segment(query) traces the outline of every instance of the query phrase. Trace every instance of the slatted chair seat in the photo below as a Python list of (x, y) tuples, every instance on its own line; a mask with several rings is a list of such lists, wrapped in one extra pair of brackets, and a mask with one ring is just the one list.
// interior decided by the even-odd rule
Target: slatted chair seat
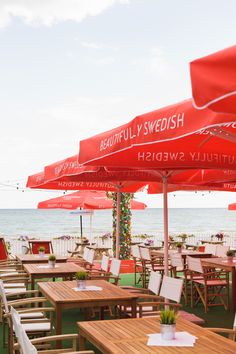
[(198, 316), (194, 314), (186, 312), (187, 311), (179, 310), (178, 312), (178, 316), (180, 316), (180, 317), (193, 323), (201, 326), (205, 324), (205, 320)]

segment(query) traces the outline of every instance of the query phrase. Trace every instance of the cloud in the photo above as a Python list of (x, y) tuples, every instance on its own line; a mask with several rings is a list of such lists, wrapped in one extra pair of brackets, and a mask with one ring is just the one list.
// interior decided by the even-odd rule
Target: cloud
[(41, 25), (46, 26), (51, 26), (68, 20), (80, 22), (89, 16), (97, 16), (110, 7), (118, 3), (124, 4), (129, 2), (129, 0), (97, 0), (93, 1), (89, 0), (1, 0), (0, 5), (0, 27), (5, 27), (11, 23), (13, 17), (17, 17), (19, 18), (28, 25), (37, 26)]

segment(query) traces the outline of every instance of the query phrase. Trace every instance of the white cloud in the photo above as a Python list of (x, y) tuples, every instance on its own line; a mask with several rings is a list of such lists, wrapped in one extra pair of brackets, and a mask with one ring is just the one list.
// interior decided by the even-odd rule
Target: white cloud
[(51, 26), (60, 22), (69, 20), (79, 22), (86, 18), (88, 16), (94, 16), (98, 15), (116, 3), (129, 3), (129, 0), (0, 0), (0, 27), (4, 27), (10, 24), (12, 17), (17, 17), (23, 20), (27, 25), (38, 25)]
[(99, 43), (91, 42), (82, 41), (84, 42), (81, 42), (81, 45), (86, 48), (95, 49), (101, 49), (102, 47), (103, 46)]

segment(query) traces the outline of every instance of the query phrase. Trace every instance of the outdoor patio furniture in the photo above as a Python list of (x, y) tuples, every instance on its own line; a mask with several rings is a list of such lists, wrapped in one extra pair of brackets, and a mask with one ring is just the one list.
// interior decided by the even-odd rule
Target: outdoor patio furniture
[[(131, 245), (131, 255), (134, 261), (134, 283), (135, 285), (139, 283), (142, 278), (142, 267), (141, 256), (139, 246), (139, 244), (135, 243), (137, 244)], [(137, 275), (139, 275), (139, 279), (137, 282)]]
[(118, 283), (120, 279), (119, 274), (120, 274), (121, 260), (115, 259), (117, 258), (112, 258), (111, 261), (109, 272), (106, 274), (97, 274), (93, 272), (88, 273), (89, 279), (96, 280), (94, 279), (100, 280), (98, 279), (106, 280), (111, 282), (115, 285), (118, 285)]
[(13, 257), (9, 254), (5, 240), (3, 237), (0, 237), (0, 262), (4, 262), (7, 263), (9, 261), (13, 261), (14, 259), (14, 257)]
[[(39, 353), (44, 354), (51, 353), (55, 353), (55, 349), (49, 349), (37, 351), (37, 345), (49, 343), (55, 341), (60, 338), (62, 340), (72, 340), (72, 346), (66, 349), (66, 353), (71, 354), (94, 354), (94, 351), (76, 351), (78, 335), (74, 334), (67, 334), (59, 336), (53, 336), (41, 337), (36, 339), (30, 340), (27, 335), (26, 331), (21, 323), (21, 320), (18, 314), (12, 306), (10, 310), (11, 319), (15, 329), (17, 339), (17, 343), (13, 344), (13, 350), (20, 350), (22, 354), (35, 354)], [(57, 350), (56, 353), (65, 353), (65, 348), (61, 351)]]
[(149, 274), (151, 270), (157, 271), (162, 275), (164, 274), (164, 270), (163, 257), (156, 254), (154, 255), (149, 248), (141, 246), (140, 247), (140, 251), (142, 266), (142, 287), (144, 288), (147, 286)]
[[(9, 324), (9, 306), (12, 306), (18, 310), (19, 316), (24, 323), (26, 331), (32, 334), (45, 333), (52, 332), (53, 324), (53, 319), (52, 315), (54, 311), (54, 309), (50, 307), (44, 307), (36, 308), (31, 305), (39, 304), (43, 305), (46, 304), (46, 299), (42, 297), (38, 297), (38, 292), (34, 292), (28, 291), (20, 294), (18, 293), (7, 294), (5, 290), (2, 282), (0, 280), (0, 295), (2, 300), (3, 306), (2, 328), (3, 328), (2, 334), (3, 336), (3, 346), (7, 345), (6, 344), (6, 333), (5, 329), (7, 320)], [(13, 328), (9, 325), (10, 344), (12, 342), (13, 334)], [(49, 319), (45, 316), (48, 311), (51, 315), (51, 318)], [(28, 295), (34, 295), (34, 297), (25, 297)], [(13, 298), (13, 300), (8, 300), (9, 298)], [(31, 307), (27, 307), (30, 305)]]
[[(48, 262), (48, 258), (49, 254), (45, 254), (44, 257), (41, 257), (37, 254), (19, 254), (21, 255), (16, 255), (16, 260), (18, 260), (22, 267), (22, 264), (35, 263), (44, 263)], [(67, 261), (68, 257), (64, 256), (56, 255), (56, 262), (58, 263), (62, 263)]]
[(53, 250), (52, 242), (51, 241), (39, 240), (33, 240), (29, 241), (28, 240), (29, 253), (34, 254), (38, 254), (39, 252), (39, 247), (44, 247), (45, 249), (45, 254), (50, 254), (54, 253)]
[(205, 267), (222, 269), (226, 271), (231, 272), (232, 286), (231, 285), (232, 297), (231, 295), (232, 300), (231, 307), (234, 312), (236, 311), (236, 257), (235, 257), (231, 260), (229, 260), (226, 256), (225, 258), (221, 257), (216, 258), (214, 257), (215, 258), (210, 258), (202, 259), (202, 265)]
[(132, 309), (132, 317), (136, 317), (136, 299), (139, 295), (130, 293), (104, 280), (86, 280), (86, 286), (99, 287), (99, 290), (92, 290), (76, 291), (76, 281), (52, 282), (39, 282), (39, 289), (41, 292), (50, 302), (55, 307), (56, 319), (56, 333), (61, 335), (62, 323), (62, 313), (64, 309), (81, 308), (87, 310), (90, 308), (98, 307), (101, 309), (100, 314), (102, 320), (104, 315), (103, 309), (108, 306), (112, 307), (117, 305), (130, 306)]
[(24, 268), (26, 272), (30, 277), (31, 281), (31, 289), (34, 290), (35, 286), (35, 280), (37, 279), (54, 278), (59, 278), (68, 279), (72, 280), (76, 272), (82, 271), (86, 270), (85, 269), (76, 264), (72, 263), (60, 263), (55, 265), (55, 267), (51, 268), (47, 265), (43, 264), (26, 264), (25, 263)]
[(209, 312), (208, 311), (209, 307), (218, 306), (223, 306), (227, 311), (229, 304), (229, 272), (225, 271), (226, 272), (220, 271), (214, 270), (214, 271), (204, 268), (201, 262), (201, 258), (194, 258), (188, 256), (187, 259), (188, 269), (190, 273), (191, 277), (191, 305), (192, 307), (196, 305), (201, 301), (204, 305), (205, 313)]
[(216, 250), (216, 254), (214, 254), (218, 257), (226, 257), (227, 253), (227, 252), (230, 248), (230, 246), (220, 245), (221, 244), (217, 245)]
[(90, 272), (90, 276), (94, 274), (95, 275), (103, 274), (104, 275), (108, 274), (109, 264), (109, 257), (103, 254), (100, 267), (99, 269), (97, 268), (92, 268), (92, 270)]
[(173, 347), (147, 346), (148, 334), (155, 333), (160, 333), (160, 325), (159, 320), (155, 317), (144, 317), (146, 318), (126, 319), (121, 319), (101, 321), (77, 322), (79, 333), (79, 349), (84, 350), (86, 346), (86, 341), (90, 342), (104, 354), (133, 353), (156, 353), (175, 354), (178, 352), (182, 354), (197, 353), (204, 353), (211, 354), (220, 353), (235, 354), (236, 350), (236, 343), (228, 339), (218, 335), (206, 329), (181, 318), (177, 319), (176, 327), (177, 331), (185, 331), (197, 337), (194, 347)]

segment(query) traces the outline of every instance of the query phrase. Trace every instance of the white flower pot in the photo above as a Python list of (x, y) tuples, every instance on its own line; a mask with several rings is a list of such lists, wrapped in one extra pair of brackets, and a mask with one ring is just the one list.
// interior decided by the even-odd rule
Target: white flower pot
[(55, 268), (56, 261), (55, 263), (55, 261), (51, 261), (49, 260), (48, 262), (49, 268)]
[(39, 256), (40, 258), (44, 258), (45, 254), (45, 252), (39, 251)]
[(174, 324), (170, 325), (166, 324), (161, 324), (160, 327), (161, 336), (163, 340), (171, 340), (175, 339), (176, 325)]
[(77, 287), (81, 289), (85, 289), (86, 287), (86, 280), (77, 280)]
[(182, 248), (181, 247), (177, 247), (177, 249), (178, 253), (182, 253)]

